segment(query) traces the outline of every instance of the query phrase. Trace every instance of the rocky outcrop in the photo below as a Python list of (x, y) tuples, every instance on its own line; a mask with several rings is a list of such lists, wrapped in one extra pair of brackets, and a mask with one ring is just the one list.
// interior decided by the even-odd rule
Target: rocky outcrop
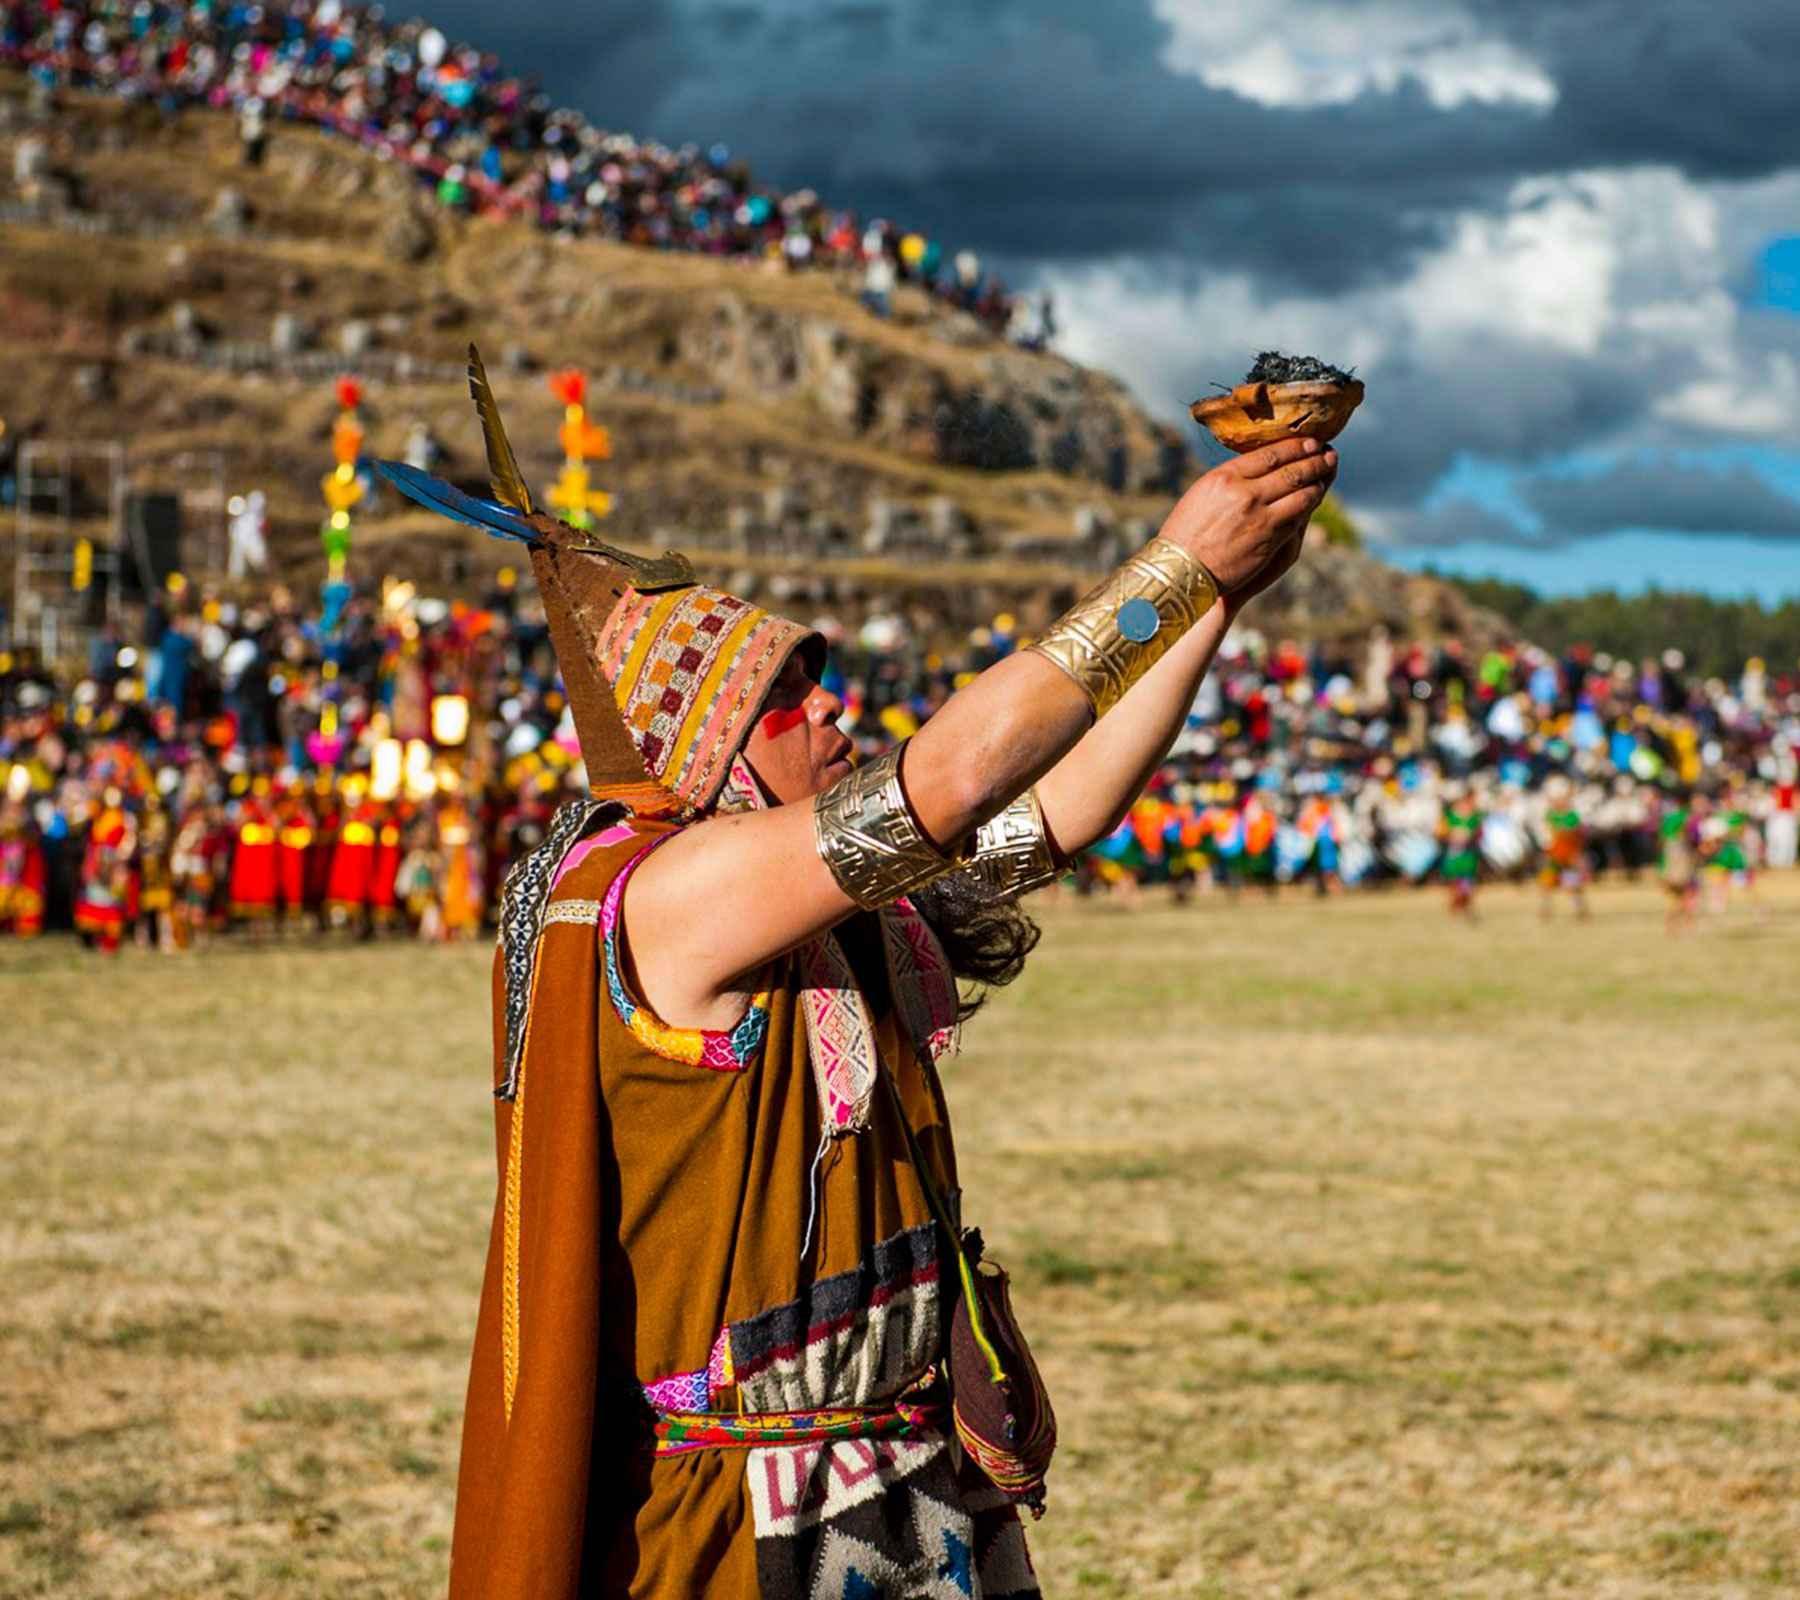
[(933, 359), (930, 354), (899, 349), (866, 314), (847, 304), (843, 318), (803, 317), (728, 291), (692, 307), (679, 326), (678, 357), (702, 369), (723, 387), (759, 397), (801, 398), (837, 430), (885, 448), (946, 465), (985, 471), (1047, 470), (1092, 480), (1118, 492), (1163, 492), (1176, 488), (1191, 469), (1193, 459), (1177, 434), (1148, 420), (1116, 382), (1048, 354), (1011, 350), (988, 337), (988, 351), (973, 361)]

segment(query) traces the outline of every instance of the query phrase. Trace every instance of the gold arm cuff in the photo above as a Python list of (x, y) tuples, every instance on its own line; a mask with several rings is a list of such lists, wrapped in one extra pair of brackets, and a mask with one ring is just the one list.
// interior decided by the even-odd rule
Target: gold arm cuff
[(1218, 600), (1218, 585), (1202, 564), (1167, 538), (1156, 537), (1061, 617), (1042, 638), (1027, 647), (1066, 672), (1089, 697), (1097, 718), (1104, 715)]
[(958, 862), (941, 854), (921, 831), (908, 806), (900, 779), (901, 746), (862, 766), (815, 798), (813, 812), (816, 848), (842, 891), (862, 909), (877, 909), (953, 870)]
[(971, 859), (961, 870), (974, 876), (994, 898), (1011, 900), (1056, 881), (1063, 874), (1052, 845), (1035, 788), (1017, 798), (976, 833)]

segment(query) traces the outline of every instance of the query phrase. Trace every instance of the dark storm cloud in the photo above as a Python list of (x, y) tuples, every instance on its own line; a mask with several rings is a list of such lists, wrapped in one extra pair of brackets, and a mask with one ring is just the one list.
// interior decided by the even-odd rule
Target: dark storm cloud
[(1766, 479), (1748, 467), (1710, 468), (1663, 460), (1624, 460), (1600, 475), (1542, 477), (1529, 482), (1524, 491), (1533, 510), (1543, 519), (1546, 539), (1572, 538), (1624, 527), (1695, 533), (1719, 532), (1784, 539), (1800, 535), (1800, 502), (1775, 489)]
[(1753, 176), (1800, 160), (1794, 86), (1800, 63), (1800, 6), (1760, 0), (1594, 0), (1484, 6), (1483, 18), (1549, 72), (1560, 92), (1553, 110), (1472, 101), (1441, 110), (1412, 81), (1338, 105), (1271, 108), (1164, 65), (1170, 30), (1145, 0), (663, 0), (617, 8), (560, 0), (498, 11), (466, 0), (440, 0), (433, 19), (541, 75), (549, 89), (602, 123), (671, 140), (730, 141), (774, 182), (811, 186), (866, 213), (894, 213), (945, 237), (1025, 262), (1205, 253), (1215, 267), (1242, 267), (1312, 291), (1364, 281), (1436, 242), (1449, 211), (1493, 201), (1514, 177), (1620, 162), (1667, 162), (1699, 175)]
[(1424, 511), (1406, 514), (1394, 529), (1395, 543), (1416, 548), (1445, 548), (1468, 543), (1515, 545), (1539, 542), (1518, 523), (1496, 511), (1463, 498), (1453, 498)]
[(671, 86), (658, 120), (693, 136), (735, 139), (775, 181), (809, 184), (866, 212), (899, 215), (940, 235), (1025, 262), (1204, 253), (1212, 267), (1240, 266), (1312, 289), (1358, 281), (1437, 241), (1446, 209), (1479, 201), (1512, 176), (1542, 117), (1514, 106), (1478, 106), (1440, 117), (1416, 86), (1316, 109), (1265, 107), (1161, 65), (1168, 33), (1142, 0), (935, 7), (897, 3), (836, 20), (820, 5), (769, 7), (760, 28), (724, 41), (699, 33), (692, 70)]
[(1787, 0), (1585, 0), (1579, 4), (1488, 0), (1483, 13), (1540, 63), (1559, 87), (1559, 100), (1545, 132), (1568, 153), (1568, 166), (1659, 162), (1675, 165), (1694, 177), (1752, 178), (1800, 162), (1800, 118), (1796, 118), (1796, 87), (1800, 78), (1800, 7)]
[(1524, 464), (1558, 452), (1573, 438), (1601, 435), (1629, 426), (1642, 408), (1641, 389), (1626, 380), (1625, 369), (1605, 356), (1550, 351), (1497, 338), (1462, 350), (1442, 350), (1433, 362), (1396, 356), (1367, 373), (1371, 397), (1347, 457), (1348, 484), (1378, 505), (1417, 503), (1460, 454)]

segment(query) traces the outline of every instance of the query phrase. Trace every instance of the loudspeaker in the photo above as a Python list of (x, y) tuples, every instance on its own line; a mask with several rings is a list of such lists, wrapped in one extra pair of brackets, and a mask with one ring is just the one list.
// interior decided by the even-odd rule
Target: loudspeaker
[(126, 544), (122, 552), (122, 592), (141, 599), (149, 590), (159, 588), (170, 574), (181, 569), (182, 511), (179, 495), (169, 493), (147, 493), (128, 496), (125, 506)]

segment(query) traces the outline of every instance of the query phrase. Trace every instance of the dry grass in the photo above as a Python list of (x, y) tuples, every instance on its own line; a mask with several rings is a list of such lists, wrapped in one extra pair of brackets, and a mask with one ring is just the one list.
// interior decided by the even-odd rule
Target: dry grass
[[(1593, 925), (1539, 927), (1524, 896), (1491, 895), (1482, 928), (1449, 928), (1436, 901), (1409, 897), (1141, 910), (1053, 905), (1036, 970), (981, 1019), (950, 1079), (974, 1213), (1009, 1264), (1060, 1404), (1065, 1442), (1035, 1549), (1052, 1596), (1687, 1596), (1788, 1595), (1800, 1584), (1800, 1075), (1789, 977), (1800, 895), (1785, 885), (1765, 923), (1740, 914), (1673, 945), (1650, 890), (1604, 893)], [(59, 943), (0, 955), (7, 1021), (0, 1093), (0, 1594), (73, 1597), (427, 1595), (442, 1587), (465, 1355), (492, 1183), (485, 1101), (485, 950), (230, 951), (182, 964), (130, 954), (108, 969)]]

